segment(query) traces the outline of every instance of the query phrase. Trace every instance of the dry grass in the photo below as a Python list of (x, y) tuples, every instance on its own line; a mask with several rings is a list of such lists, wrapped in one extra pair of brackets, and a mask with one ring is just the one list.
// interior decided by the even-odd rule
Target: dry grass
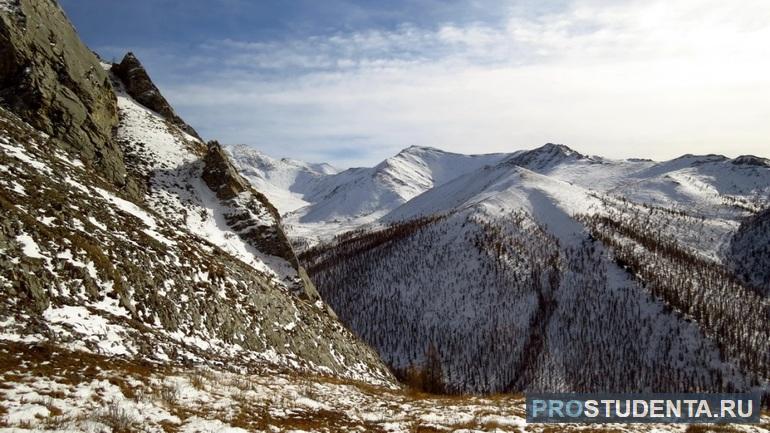
[(163, 383), (160, 387), (156, 388), (156, 397), (167, 407), (172, 408), (176, 406), (178, 402), (180, 396), (180, 392), (178, 386), (173, 383)]
[[(0, 374), (3, 374), (6, 380), (19, 380), (22, 376), (53, 377), (60, 383), (73, 385), (96, 379), (106, 379), (115, 385), (120, 386), (122, 391), (130, 393), (132, 388), (126, 383), (125, 378), (148, 378), (154, 374), (171, 373), (171, 368), (142, 361), (136, 361), (113, 358), (77, 351), (63, 349), (50, 342), (44, 342), (37, 344), (29, 344), (3, 341), (0, 345)], [(24, 368), (19, 367), (23, 362)]]
[(98, 417), (98, 420), (111, 428), (114, 433), (129, 433), (134, 431), (137, 421), (134, 417), (129, 414), (116, 400), (108, 404)]
[(349, 431), (353, 429), (358, 429), (370, 433), (387, 433), (382, 427), (373, 423), (351, 419), (347, 414), (338, 411), (322, 410), (303, 412), (292, 414), (284, 418), (272, 418), (270, 424), (277, 427), (282, 431), (298, 430), (307, 431), (329, 431), (333, 432), (342, 431)]
[(189, 378), (191, 385), (196, 389), (200, 390), (204, 390), (205, 388), (206, 383), (208, 382), (206, 378), (201, 374), (196, 372), (190, 375)]
[(733, 433), (742, 432), (742, 430), (727, 424), (692, 424), (687, 427), (684, 433)]
[(548, 425), (543, 428), (542, 433), (562, 433), (566, 431), (573, 431), (583, 433), (624, 433), (624, 431), (616, 428), (610, 427), (605, 427), (598, 425), (594, 425), (582, 426), (578, 429), (575, 429), (574, 427), (562, 425)]
[[(439, 396), (408, 389), (390, 389), (327, 376), (302, 375), (297, 373), (281, 374), (281, 379), (288, 379), (296, 393), (316, 401), (328, 403), (327, 388), (343, 394), (349, 385), (353, 392), (375, 403), (379, 409), (367, 421), (350, 415), (350, 408), (301, 409), (291, 405), (291, 394), (264, 397), (270, 386), (269, 376), (252, 377), (203, 369), (176, 368), (64, 350), (51, 344), (25, 344), (0, 342), (0, 373), (4, 383), (23, 381), (25, 377), (47, 377), (61, 384), (75, 385), (93, 380), (106, 380), (120, 388), (126, 398), (137, 403), (149, 403), (158, 405), (183, 422), (193, 417), (218, 420), (250, 431), (289, 431), (294, 430), (335, 432), (356, 430), (376, 433), (384, 431), (382, 424), (391, 420), (387, 414), (389, 410), (406, 417), (404, 422), (411, 433), (432, 433), (466, 429), (486, 432), (501, 431), (517, 431), (515, 427), (497, 422), (501, 416), (523, 416), (521, 395), (499, 395), (480, 397), (458, 395)], [(92, 401), (100, 402), (102, 409), (84, 419), (67, 417), (57, 406), (55, 400), (68, 397), (61, 391), (40, 392), (46, 397), (36, 402), (49, 410), (49, 416), (38, 421), (37, 426), (52, 429), (77, 429), (79, 422), (91, 420), (99, 421), (118, 433), (136, 430), (138, 422), (116, 401), (103, 400), (95, 394)], [(220, 394), (233, 399), (233, 404), (218, 408), (181, 399), (180, 387), (188, 385), (215, 396)], [(438, 427), (420, 420), (420, 415), (434, 406), (448, 412), (474, 414), (470, 421)], [(532, 427), (536, 431), (547, 433), (575, 432), (584, 433), (618, 433), (618, 429), (597, 425), (547, 425)], [(685, 433), (735, 433), (742, 430), (726, 425), (690, 425)], [(166, 421), (158, 424), (166, 432), (175, 433), (181, 425)], [(0, 427), (3, 421), (6, 410), (0, 404)], [(404, 413), (404, 406), (412, 407), (414, 412)], [(285, 412), (276, 409), (293, 408)], [(757, 426), (766, 429), (767, 425)]]

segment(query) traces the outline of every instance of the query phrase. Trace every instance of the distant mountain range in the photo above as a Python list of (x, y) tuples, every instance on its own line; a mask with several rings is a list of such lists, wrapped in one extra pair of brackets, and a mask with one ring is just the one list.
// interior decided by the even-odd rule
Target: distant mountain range
[(271, 200), (282, 214), (290, 235), (301, 245), (314, 243), (368, 223), (392, 222), (472, 204), (483, 198), (493, 199), (492, 182), (503, 192), (508, 187), (502, 183), (506, 177), (522, 170), (548, 177), (552, 181), (574, 187), (577, 194), (590, 192), (626, 198), (637, 203), (684, 210), (706, 217), (734, 223), (770, 204), (770, 159), (747, 155), (732, 159), (719, 155), (689, 155), (663, 162), (640, 159), (613, 160), (601, 157), (584, 155), (564, 145), (548, 143), (536, 149), (485, 155), (462, 155), (428, 147), (412, 146), (370, 168), (353, 168), (341, 171), (327, 164), (311, 164), (289, 159), (274, 159), (249, 146), (239, 145), (225, 147), (240, 173)]
[(767, 387), (770, 370), (770, 283), (764, 270), (769, 268), (766, 210), (770, 202), (770, 160), (754, 156), (686, 155), (664, 163), (638, 159), (617, 160), (585, 155), (564, 145), (550, 143), (535, 149), (488, 155), (460, 155), (431, 148), (411, 147), (373, 167), (335, 171), (293, 161), (276, 161), (243, 145), (227, 148), (242, 174), (267, 194), (283, 214), (287, 233), (302, 253), (300, 258), (326, 301), (352, 330), (375, 348), (401, 378), (440, 377), (439, 389), (454, 392), (498, 392), (528, 390), (742, 390)]

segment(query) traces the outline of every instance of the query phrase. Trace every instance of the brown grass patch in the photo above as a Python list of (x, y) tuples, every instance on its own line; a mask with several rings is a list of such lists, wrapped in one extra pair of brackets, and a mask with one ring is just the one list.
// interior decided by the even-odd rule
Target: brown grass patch
[(730, 425), (724, 424), (690, 424), (685, 431), (685, 433), (736, 433), (744, 431)]

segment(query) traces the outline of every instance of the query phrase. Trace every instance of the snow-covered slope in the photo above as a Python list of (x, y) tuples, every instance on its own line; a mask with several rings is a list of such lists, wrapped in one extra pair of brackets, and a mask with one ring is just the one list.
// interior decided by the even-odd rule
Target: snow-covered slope
[(354, 168), (335, 175), (326, 180), (320, 188), (310, 191), (309, 198), (313, 204), (297, 212), (294, 219), (302, 223), (325, 222), (332, 220), (348, 220), (371, 221), (412, 198), (436, 186), (441, 185), (456, 177), (496, 162), (504, 156), (500, 154), (480, 155), (464, 155), (446, 152), (433, 148), (412, 146), (372, 168), (366, 169)]
[(684, 210), (708, 217), (717, 217), (734, 218), (758, 211), (770, 205), (770, 163), (766, 159), (749, 156), (743, 156), (731, 159), (718, 155), (695, 156), (687, 155), (677, 159), (652, 166), (633, 175), (622, 184), (611, 190), (613, 194), (622, 196), (634, 201)]
[(246, 178), (260, 191), (266, 195), (282, 214), (290, 212), (310, 204), (305, 197), (318, 188), (326, 177), (336, 174), (339, 170), (327, 164), (312, 164), (286, 158), (278, 159), (273, 158), (249, 146), (243, 145), (233, 145), (225, 148), (241, 174)]
[[(308, 250), (303, 257), (320, 291), (345, 323), (375, 348), (403, 379), (424, 374), (439, 378), (439, 389), (457, 392), (497, 392), (531, 390), (567, 391), (632, 390), (662, 391), (751, 389), (756, 380), (767, 381), (768, 341), (751, 337), (758, 332), (770, 338), (763, 323), (769, 308), (737, 285), (722, 289), (722, 279), (714, 286), (702, 286), (707, 307), (697, 311), (695, 323), (673, 307), (677, 300), (660, 295), (617, 260), (613, 248), (602, 245), (581, 221), (570, 217), (569, 204), (535, 178), (511, 183), (504, 197), (518, 210), (500, 208), (507, 200), (484, 198), (441, 217), (423, 217), (371, 232), (344, 236), (329, 245)], [(697, 268), (658, 264), (667, 275), (686, 275)], [(725, 323), (740, 324), (743, 341), (729, 340), (730, 331), (720, 327)], [(736, 298), (726, 312), (718, 302), (730, 293)], [(735, 348), (735, 352), (719, 353), (724, 347)]]
[[(749, 389), (758, 383), (766, 387), (770, 372), (770, 335), (765, 325), (770, 306), (754, 288), (736, 279), (729, 267), (729, 248), (762, 238), (747, 227), (740, 243), (730, 243), (743, 218), (763, 203), (759, 197), (770, 191), (770, 170), (760, 158), (687, 157), (663, 163), (640, 160), (619, 161), (581, 154), (561, 145), (548, 144), (536, 149), (518, 152), (432, 188), (401, 205), (372, 224), (305, 252), (303, 258), (323, 295), (350, 327), (376, 348), (395, 370), (405, 377), (439, 364), (443, 386), (458, 391), (491, 391), (531, 389), (593, 390), (610, 389)], [(660, 179), (687, 179), (677, 194), (662, 194)], [(640, 373), (629, 383), (626, 372), (651, 370), (656, 374)]]
[(327, 164), (308, 164), (290, 160), (276, 160), (243, 146), (235, 146), (228, 149), (243, 175), (275, 202), (284, 217), (290, 234), (299, 244), (313, 244), (320, 238), (327, 238), (358, 226), (375, 221), (393, 209), (424, 192), (464, 174), (498, 162), (505, 154), (465, 155), (446, 152), (434, 148), (413, 146), (371, 168), (353, 168), (337, 173)]
[[(239, 234), (227, 221), (232, 206), (218, 199), (202, 177), (205, 168), (204, 157), (207, 151), (207, 144), (177, 128), (170, 127), (165, 119), (138, 103), (123, 91), (122, 82), (115, 82), (121, 120), (117, 132), (117, 137), (129, 159), (129, 168), (149, 181), (147, 204), (164, 217), (238, 258), (260, 272), (271, 276), (275, 283), (287, 287), (300, 286), (301, 282), (297, 271), (287, 259), (266, 254)], [(254, 212), (248, 214), (254, 225), (266, 227), (274, 227), (280, 224), (265, 206), (258, 205)], [(245, 194), (240, 199), (248, 202), (249, 196)]]

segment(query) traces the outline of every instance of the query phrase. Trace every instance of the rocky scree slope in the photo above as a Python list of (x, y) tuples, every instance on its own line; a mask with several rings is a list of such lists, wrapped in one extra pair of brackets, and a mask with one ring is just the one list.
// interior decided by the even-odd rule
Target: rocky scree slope
[[(375, 353), (346, 330), (317, 296), (285, 240), (278, 215), (268, 202), (235, 173), (217, 143), (207, 145), (180, 128), (175, 121), (137, 102), (125, 89), (136, 88), (129, 77), (125, 83), (81, 44), (59, 6), (48, 0), (23, 0), (14, 4), (3, 2), (0, 14), (7, 43), (3, 55), (12, 55), (13, 65), (31, 69), (24, 78), (4, 61), (0, 81), (7, 93), (22, 87), (43, 102), (41, 107), (5, 100), (0, 112), (0, 203), (3, 209), (0, 221), (0, 339), (54, 345), (106, 355), (174, 363), (205, 363), (236, 368), (305, 370), (386, 384), (393, 380)], [(33, 38), (42, 29), (51, 30), (44, 40)]]

